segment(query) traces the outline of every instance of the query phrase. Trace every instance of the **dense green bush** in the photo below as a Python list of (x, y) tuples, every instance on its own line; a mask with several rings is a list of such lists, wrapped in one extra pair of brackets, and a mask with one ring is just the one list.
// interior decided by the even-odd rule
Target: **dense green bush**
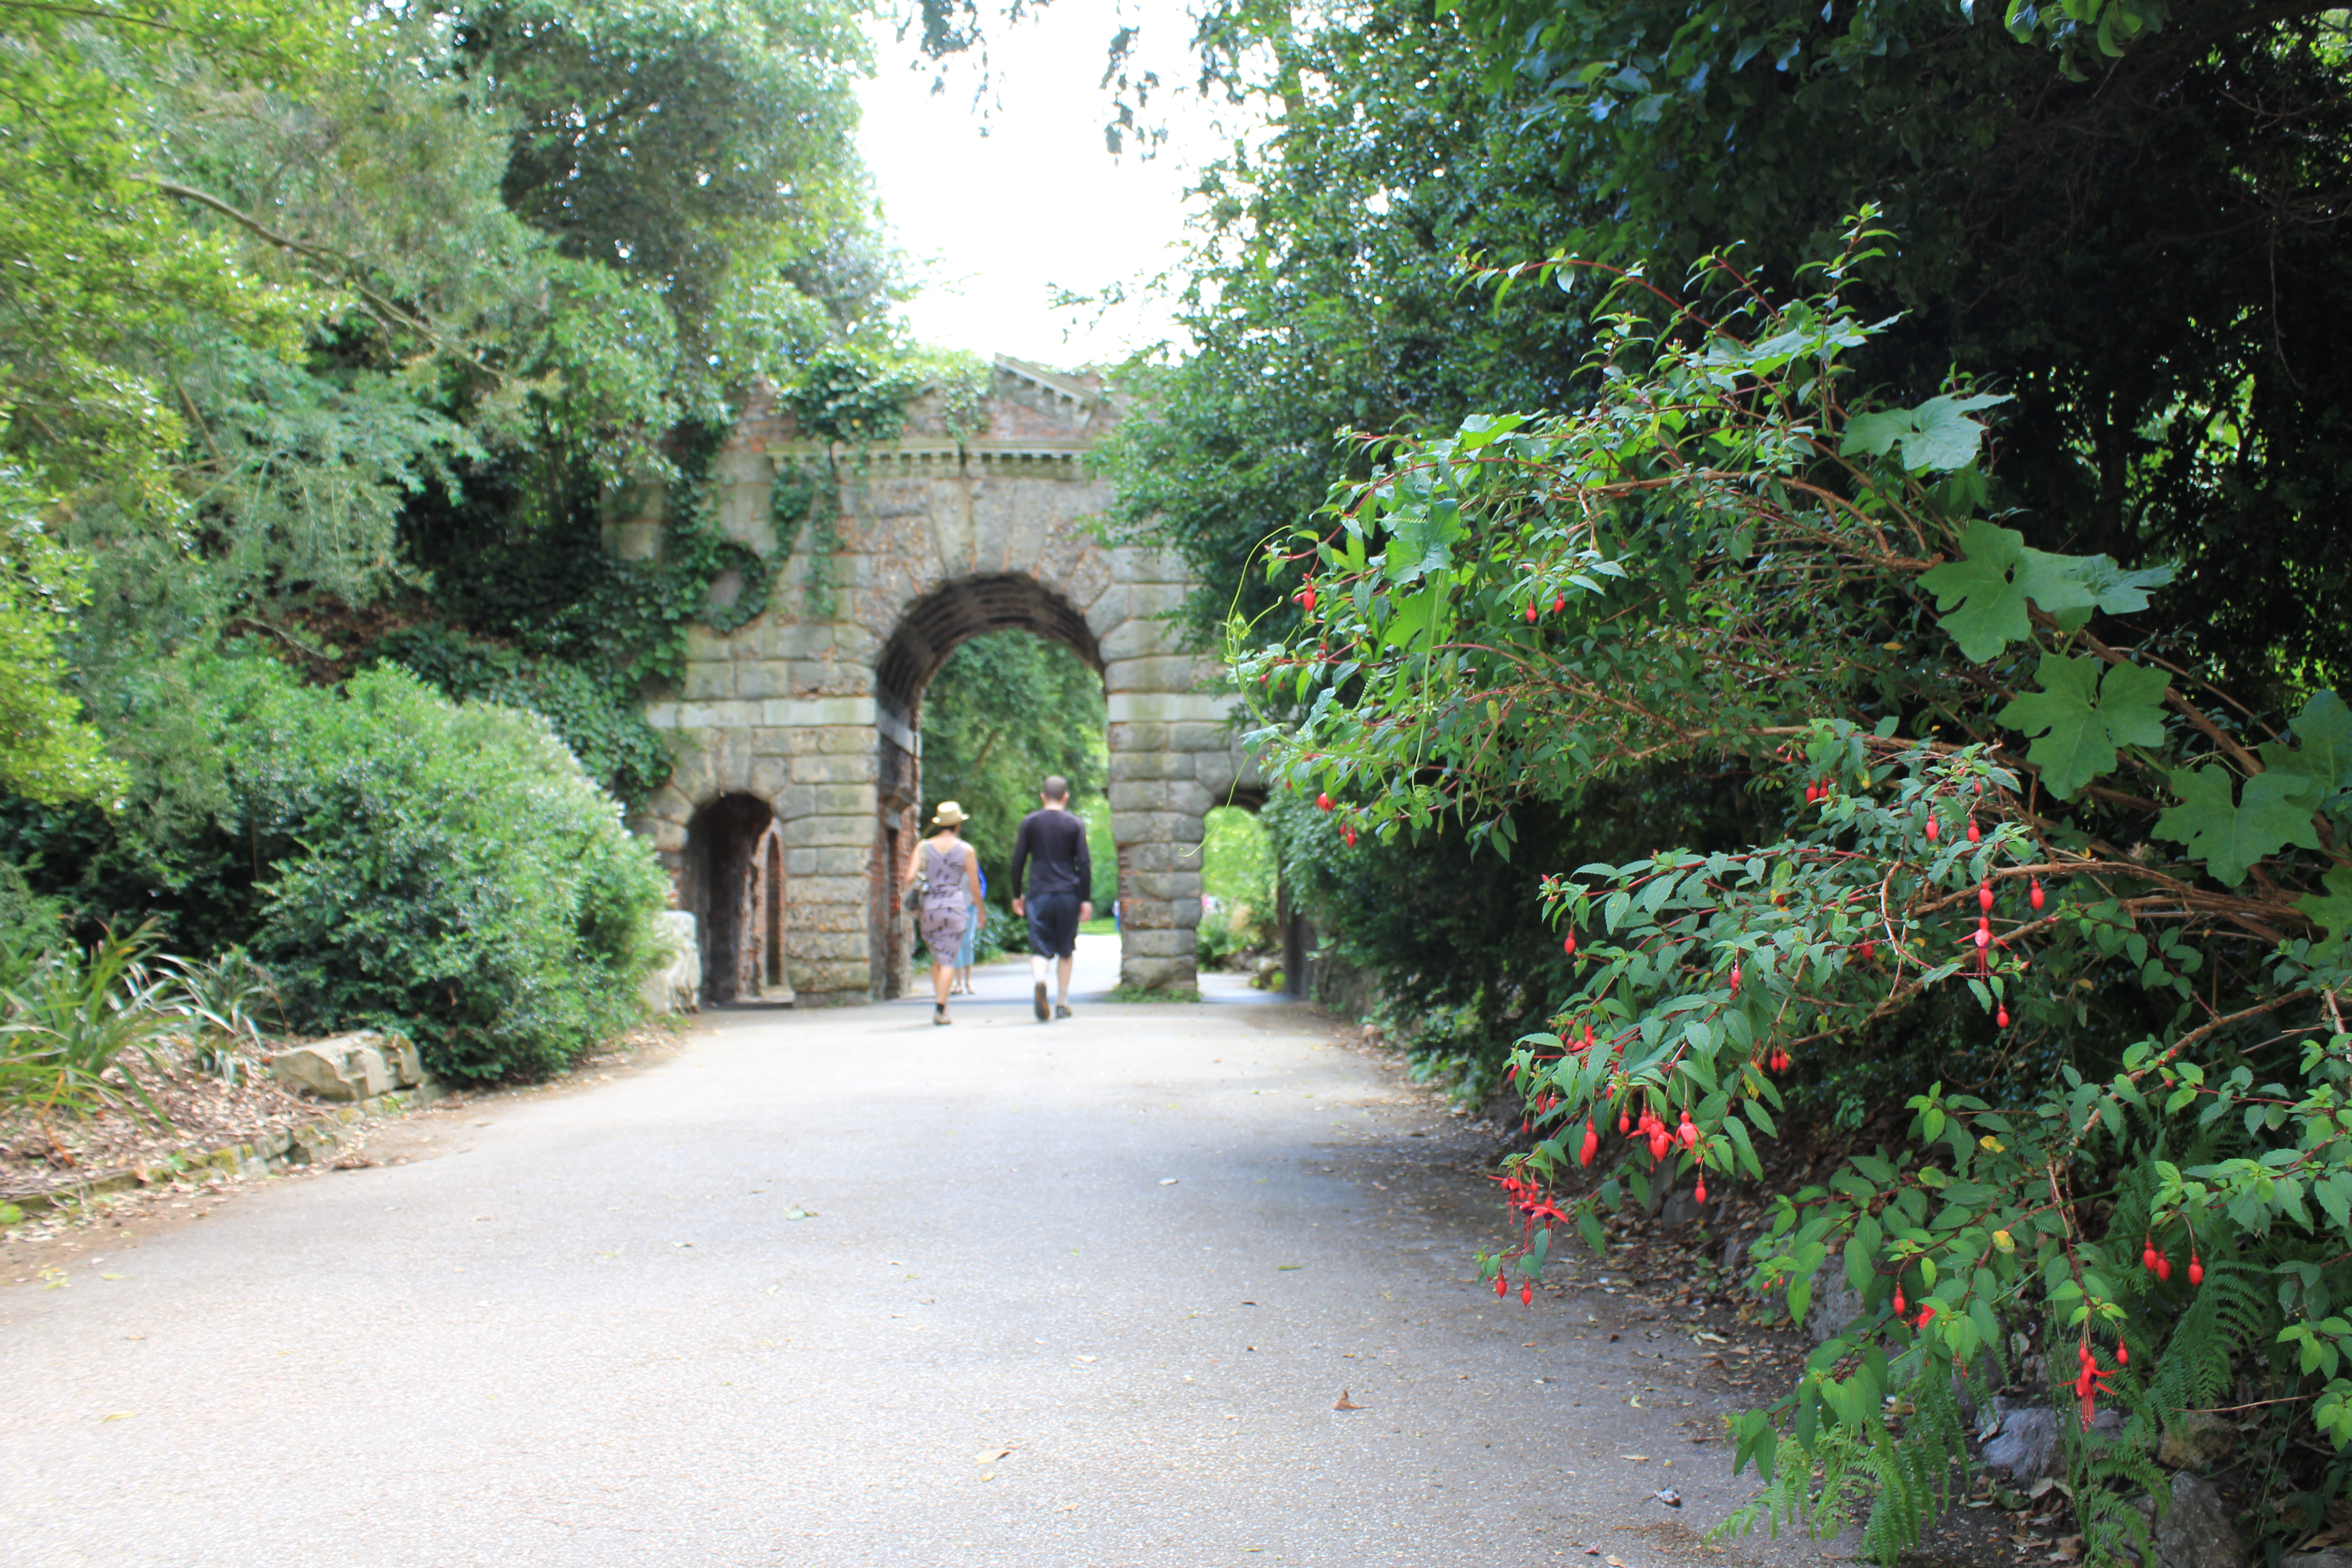
[(289, 1023), (316, 1031), (372, 1024), (411, 1033), (435, 1072), (469, 1080), (541, 1074), (557, 1068), (633, 1016), (637, 981), (657, 962), (650, 917), (663, 903), (662, 878), (646, 847), (625, 833), (616, 808), (538, 717), (488, 704), (451, 703), (401, 669), (363, 671), (342, 696), (267, 680), (227, 743), (233, 792), (249, 840), (286, 847), (267, 883), (253, 949), (278, 978)]

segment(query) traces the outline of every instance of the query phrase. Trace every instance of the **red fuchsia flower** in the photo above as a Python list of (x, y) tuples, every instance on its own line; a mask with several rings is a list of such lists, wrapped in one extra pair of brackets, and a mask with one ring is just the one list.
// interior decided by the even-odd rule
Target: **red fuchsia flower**
[(2032, 908), (2038, 910), (2043, 907), (2044, 901), (2043, 890), (2040, 880), (2036, 878), (2032, 879), (2029, 901)]
[(1506, 1296), (1508, 1289), (1507, 1279), (1504, 1271), (1498, 1268), (1496, 1280), (1496, 1292), (1499, 1298)]
[(1563, 945), (1563, 951), (1569, 956), (1573, 957), (1577, 948), (1577, 939), (1575, 933), (1571, 929), (1566, 935)]
[(1327, 793), (1319, 793), (1317, 798), (1317, 805), (1318, 809), (1328, 813), (1334, 809), (1336, 803), (1333, 798)]
[(1895, 1289), (1893, 1299), (1893, 1308), (1895, 1314), (1899, 1317), (1904, 1315), (1907, 1310), (1906, 1299), (1899, 1281)]
[(2100, 1394), (2106, 1392), (2105, 1382), (2116, 1374), (2116, 1369), (2101, 1369), (2089, 1351), (2086, 1337), (2078, 1346), (2079, 1374), (2072, 1384), (2077, 1399), (2081, 1424), (2084, 1430), (2091, 1428), (2095, 1414), (2095, 1400)]
[(2005, 1005), (1999, 1007), (1996, 1014), (1997, 1028), (2005, 1029), (2010, 1026), (2011, 1019)]
[(1736, 993), (1739, 988), (1741, 977), (1741, 967), (1736, 961), (1730, 971), (1728, 978), (1730, 989)]
[(2158, 1253), (2156, 1264), (2156, 1272), (2159, 1281), (2168, 1281), (2171, 1271), (2171, 1266), (2168, 1256)]
[(1556, 597), (1552, 606), (1553, 614), (1559, 614), (1564, 612), (1566, 605), (1564, 594)]
[(1931, 845), (1937, 839), (1939, 829), (1938, 822), (1935, 816), (1930, 814), (1925, 826), (1925, 837)]
[(1703, 1176), (1695, 1186), (1694, 1202), (1702, 1205), (1706, 1204), (1707, 1200), (1706, 1189)]
[(2192, 1288), (2200, 1286), (2205, 1272), (2201, 1264), (2201, 1259), (2193, 1249), (2188, 1271), (2188, 1277)]
[(1315, 607), (1317, 597), (1317, 594), (1311, 581), (1296, 597), (1305, 613), (1311, 615)]
[(1532, 1300), (1532, 1281), (1522, 1283), (1520, 1297), (1523, 1305), (1530, 1304)]
[(1937, 1315), (1937, 1310), (1931, 1305), (1924, 1305), (1916, 1322), (1916, 1328), (1923, 1331)]
[(1589, 1167), (1597, 1153), (1599, 1143), (1599, 1135), (1593, 1120), (1589, 1117), (1587, 1131), (1580, 1151), (1580, 1164)]
[(1966, 834), (1968, 841), (1972, 844), (1979, 842), (1980, 833), (1979, 826), (1972, 815), (1968, 820)]
[(1347, 846), (1351, 848), (1355, 847), (1357, 840), (1357, 833), (1351, 825), (1343, 828), (1343, 838)]
[(1980, 910), (1989, 913), (1994, 904), (1994, 896), (1989, 879), (1980, 883), (1978, 897)]
[(1687, 1151), (1694, 1147), (1697, 1140), (1698, 1132), (1686, 1108), (1681, 1112), (1680, 1124), (1675, 1135), (1683, 1149)]

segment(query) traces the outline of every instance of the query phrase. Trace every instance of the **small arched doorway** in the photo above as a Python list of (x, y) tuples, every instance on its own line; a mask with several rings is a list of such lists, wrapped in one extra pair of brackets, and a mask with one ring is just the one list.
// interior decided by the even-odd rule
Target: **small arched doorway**
[(694, 814), (688, 826), (680, 904), (695, 915), (703, 960), (705, 1005), (793, 999), (785, 962), (785, 868), (780, 827), (771, 805), (753, 795), (725, 794)]

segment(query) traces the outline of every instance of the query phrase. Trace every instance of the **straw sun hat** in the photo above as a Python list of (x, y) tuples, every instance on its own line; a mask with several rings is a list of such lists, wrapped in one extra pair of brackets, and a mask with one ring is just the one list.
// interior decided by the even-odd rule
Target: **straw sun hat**
[(931, 825), (944, 826), (958, 826), (969, 820), (959, 803), (950, 800), (940, 803), (931, 820)]

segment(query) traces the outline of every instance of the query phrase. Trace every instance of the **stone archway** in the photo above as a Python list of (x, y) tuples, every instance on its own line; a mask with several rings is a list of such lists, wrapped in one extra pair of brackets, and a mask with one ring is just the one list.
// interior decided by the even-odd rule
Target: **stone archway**
[[(1105, 676), (1113, 832), (1118, 848), (1123, 984), (1146, 990), (1192, 986), (1202, 820), (1211, 805), (1258, 784), (1225, 721), (1236, 700), (1216, 692), (1218, 668), (1181, 650), (1168, 619), (1192, 586), (1180, 563), (1156, 549), (1104, 543), (1094, 524), (1112, 498), (1085, 469), (1084, 454), (1119, 415), (1098, 377), (1064, 375), (1000, 358), (975, 435), (954, 427), (936, 390), (914, 400), (901, 438), (856, 452), (804, 439), (770, 396), (755, 395), (719, 461), (721, 527), (766, 555), (779, 548), (770, 508), (774, 476), (788, 467), (831, 477), (839, 496), (838, 550), (812, 562), (810, 529), (793, 538), (766, 613), (727, 637), (692, 630), (684, 689), (648, 704), (648, 720), (671, 735), (676, 769), (637, 822), (682, 878), (696, 805), (733, 791), (764, 801), (776, 816), (790, 897), (781, 947), (790, 983), (804, 1002), (879, 999), (902, 992), (911, 942), (898, 883), (922, 802), (918, 714), (921, 689), (960, 642), (1014, 626), (1071, 645)], [(660, 538), (657, 519), (618, 521), (607, 539), (623, 554), (649, 555)]]

